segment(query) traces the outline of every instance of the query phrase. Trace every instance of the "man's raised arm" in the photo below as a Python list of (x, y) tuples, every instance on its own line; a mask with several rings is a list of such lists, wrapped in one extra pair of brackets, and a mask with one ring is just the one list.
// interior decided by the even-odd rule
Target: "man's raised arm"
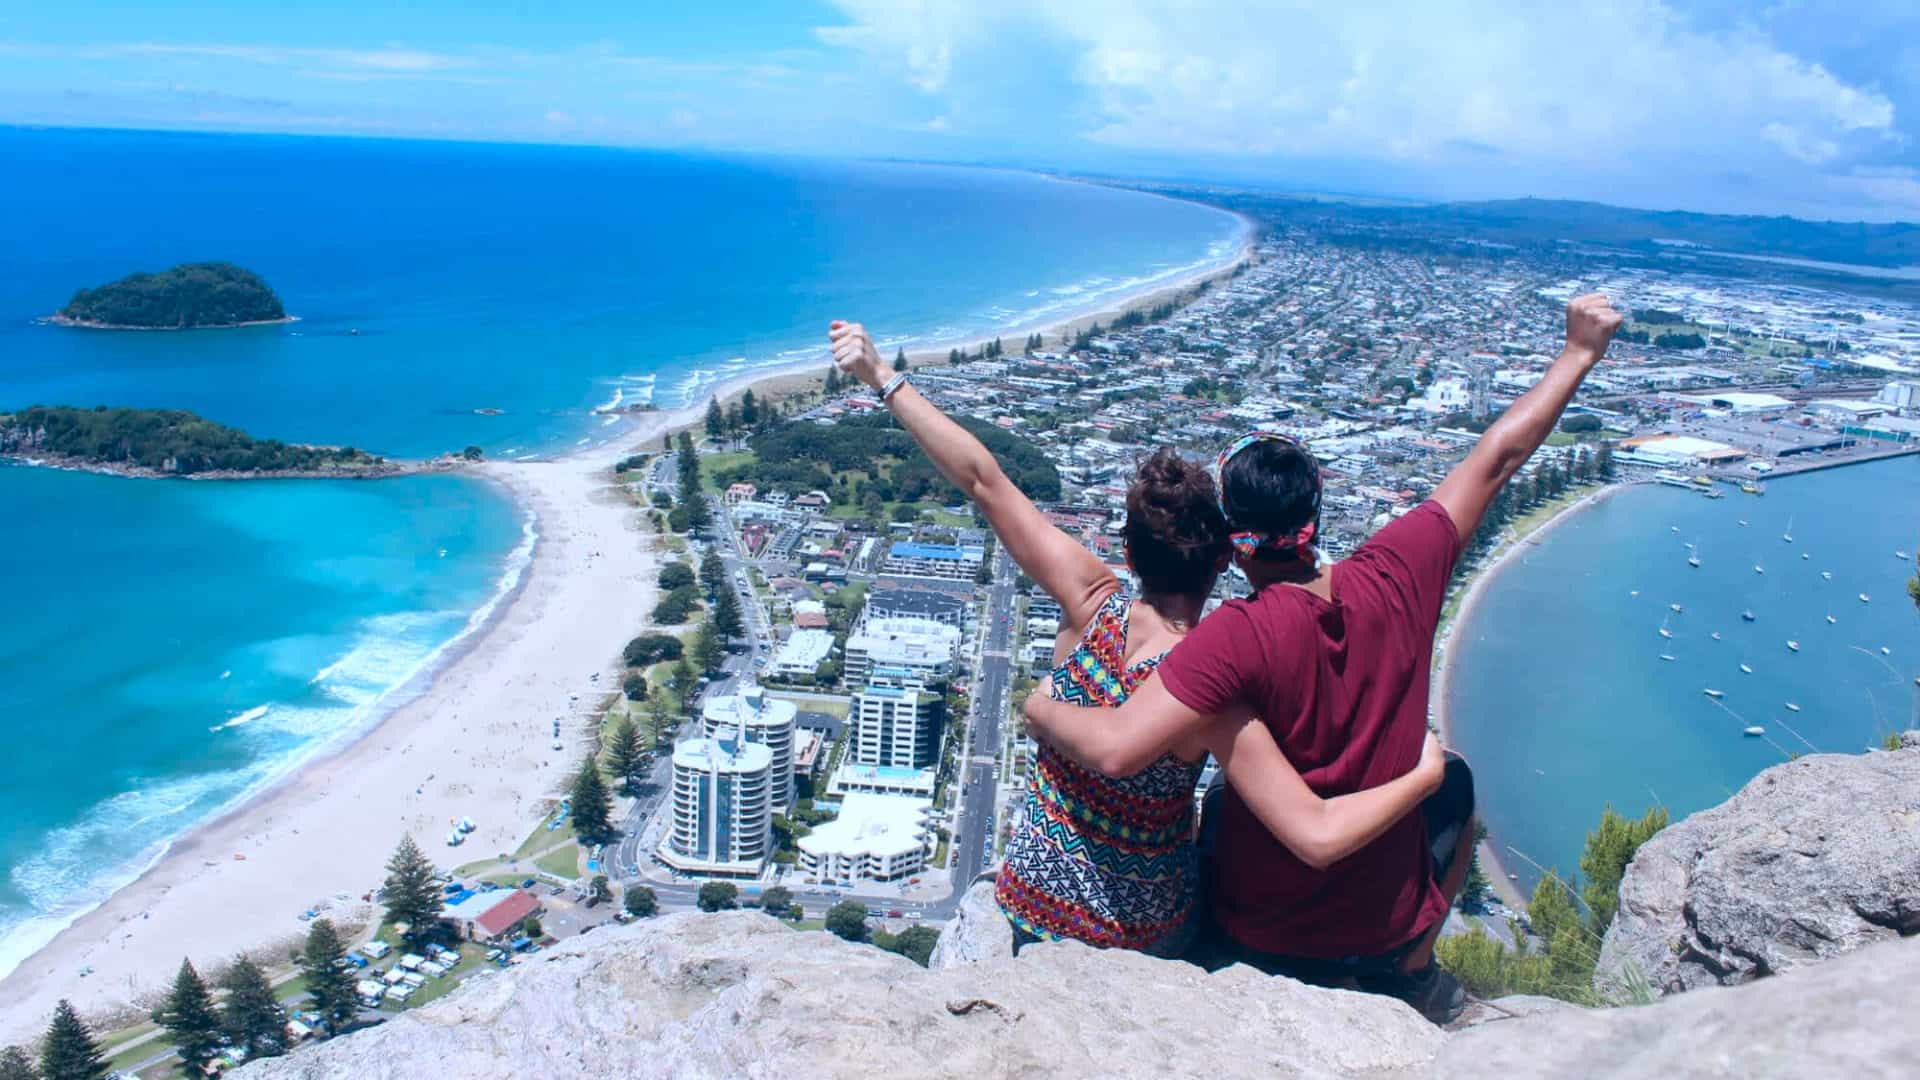
[(1582, 381), (1602, 357), (1623, 319), (1602, 294), (1588, 294), (1575, 299), (1568, 304), (1566, 346), (1541, 380), (1517, 401), (1485, 432), (1466, 459), (1448, 475), (1432, 496), (1447, 512), (1463, 541), (1470, 540), (1499, 491), (1549, 437)]

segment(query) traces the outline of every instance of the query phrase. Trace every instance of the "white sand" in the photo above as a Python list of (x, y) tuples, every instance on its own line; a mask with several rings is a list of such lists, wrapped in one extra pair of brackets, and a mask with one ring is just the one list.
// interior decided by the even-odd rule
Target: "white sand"
[[(552, 751), (552, 721), (569, 712), (569, 693), (581, 694), (577, 717), (602, 693), (618, 689), (619, 649), (640, 628), (655, 599), (658, 555), (637, 511), (604, 472), (619, 453), (603, 450), (561, 461), (487, 464), (482, 472), (510, 487), (537, 516), (538, 541), (521, 588), (466, 652), (441, 670), (422, 695), (340, 752), (309, 764), (276, 788), (183, 839), (159, 863), (31, 956), (0, 985), (0, 1044), (38, 1034), (57, 999), (68, 996), (86, 1013), (109, 1009), (165, 984), (185, 955), (201, 966), (305, 932), (300, 913), (320, 900), (338, 920), (357, 921), (369, 908), (359, 898), (379, 885), (385, 860), (406, 831), (444, 868), (516, 849), (540, 819), (542, 796), (556, 791), (583, 752), (583, 723), (562, 724), (565, 751)], [(460, 849), (443, 845), (450, 823), (465, 815), (479, 828)], [(662, 414), (646, 425), (651, 446), (672, 417)]]

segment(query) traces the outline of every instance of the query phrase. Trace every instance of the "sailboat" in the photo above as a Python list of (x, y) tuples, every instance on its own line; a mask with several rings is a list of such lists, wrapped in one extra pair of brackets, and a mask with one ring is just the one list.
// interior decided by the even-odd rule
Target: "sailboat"
[(1867, 603), (1870, 602), (1870, 596), (1863, 592), (1858, 595), (1858, 599), (1863, 603)]
[(1746, 519), (1738, 519), (1738, 525), (1742, 527), (1746, 527), (1749, 523)]
[(1663, 661), (1672, 662), (1678, 658), (1672, 654), (1662, 653), (1658, 658)]
[(1786, 530), (1783, 534), (1782, 538), (1785, 543), (1793, 543), (1792, 526), (1793, 519), (1790, 515), (1789, 523)]
[(1901, 550), (1897, 550), (1893, 553), (1897, 559), (1904, 561), (1910, 557), (1908, 552)]
[(1748, 663), (1743, 662), (1739, 664), (1740, 670), (1745, 674), (1752, 674), (1753, 670)]
[(1674, 613), (1682, 613), (1683, 609), (1682, 605), (1677, 602), (1672, 602), (1669, 606), (1671, 611)]
[(1757, 616), (1749, 609), (1743, 611), (1742, 616), (1743, 621), (1752, 622), (1756, 620)]
[(1810, 560), (1810, 554), (1804, 552), (1800, 555), (1803, 560)]
[(1707, 696), (1716, 700), (1724, 698), (1724, 692), (1717, 689), (1707, 688), (1702, 691)]
[(1756, 574), (1765, 574), (1764, 567), (1760, 564), (1756, 563), (1753, 568)]
[(1690, 552), (1687, 562), (1690, 567), (1697, 568), (1701, 567), (1701, 562), (1698, 552), (1698, 543), (1696, 542), (1688, 545)]
[(1711, 639), (1715, 641), (1721, 640), (1721, 635), (1719, 631), (1715, 631), (1710, 634)]
[(1821, 575), (1824, 580), (1832, 581), (1832, 575), (1830, 571), (1822, 571)]
[(1789, 639), (1786, 643), (1787, 648), (1791, 651), (1797, 653), (1800, 649), (1799, 643), (1795, 640)]
[(1829, 612), (1826, 617), (1826, 622), (1831, 625), (1837, 624), (1837, 618)]
[(1791, 711), (1797, 713), (1801, 711), (1801, 706), (1792, 702), (1786, 702), (1784, 707)]
[(1743, 735), (1750, 737), (1758, 737), (1764, 735), (1764, 728), (1757, 725), (1752, 725), (1743, 728)]
[(1662, 626), (1657, 630), (1660, 636), (1667, 639), (1671, 639), (1673, 635), (1668, 626), (1668, 621), (1670, 621), (1670, 615), (1663, 622)]

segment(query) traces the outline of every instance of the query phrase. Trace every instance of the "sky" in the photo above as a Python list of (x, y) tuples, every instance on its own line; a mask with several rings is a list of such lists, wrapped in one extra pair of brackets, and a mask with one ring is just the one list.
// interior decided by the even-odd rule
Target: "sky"
[(575, 143), (843, 157), (904, 157), (1428, 199), (1532, 196), (1588, 199), (1637, 206), (1875, 221), (1920, 221), (1920, 3), (1693, 0), (1314, 2), (1307, 0), (849, 0), (675, 4), (649, 0), (579, 0), (566, 4), (441, 3), (434, 0), (198, 0), (194, 3), (0, 0), (0, 123)]

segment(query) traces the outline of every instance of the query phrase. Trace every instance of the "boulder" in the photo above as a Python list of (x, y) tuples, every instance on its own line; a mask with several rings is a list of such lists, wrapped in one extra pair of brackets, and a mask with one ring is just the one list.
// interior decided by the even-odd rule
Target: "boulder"
[(994, 896), (994, 881), (987, 879), (975, 882), (966, 892), (952, 919), (942, 931), (929, 960), (929, 968), (937, 970), (1013, 957), (1013, 934), (1011, 925), (999, 908)]
[(1727, 802), (1670, 826), (1640, 848), (1621, 882), (1619, 910), (1603, 942), (1595, 987), (1606, 1000), (1624, 1001), (1718, 984), (1739, 984), (1920, 930), (1920, 748), (1858, 755), (1813, 755), (1766, 769)]
[(933, 972), (896, 955), (819, 932), (797, 932), (757, 912), (670, 915), (576, 939), (503, 972), (478, 975), (453, 993), (377, 1026), (242, 1068), (240, 1077), (363, 1080), (441, 1076), (473, 1080), (537, 1077), (807, 1078), (873, 1076), (889, 1078), (1198, 1075), (1211, 1077), (1415, 1077), (1421, 1075), (1445, 1036), (1406, 1006), (1392, 999), (1312, 987), (1238, 967), (1210, 975), (1188, 964), (1070, 943), (1038, 944), (1020, 956)]
[(1920, 1058), (1920, 1027), (1911, 1018), (1913, 987), (1920, 982), (1920, 941), (1888, 941), (1832, 961), (1738, 987), (1716, 987), (1667, 998), (1650, 1007), (1586, 1010), (1571, 1007), (1479, 1026), (1448, 1037), (1430, 1070), (1433, 1077), (1490, 1076), (1510, 1080), (1580, 1077), (1589, 1080), (1640, 1080), (1644, 1078), (1844, 1077), (1850, 1079), (1911, 1077)]

